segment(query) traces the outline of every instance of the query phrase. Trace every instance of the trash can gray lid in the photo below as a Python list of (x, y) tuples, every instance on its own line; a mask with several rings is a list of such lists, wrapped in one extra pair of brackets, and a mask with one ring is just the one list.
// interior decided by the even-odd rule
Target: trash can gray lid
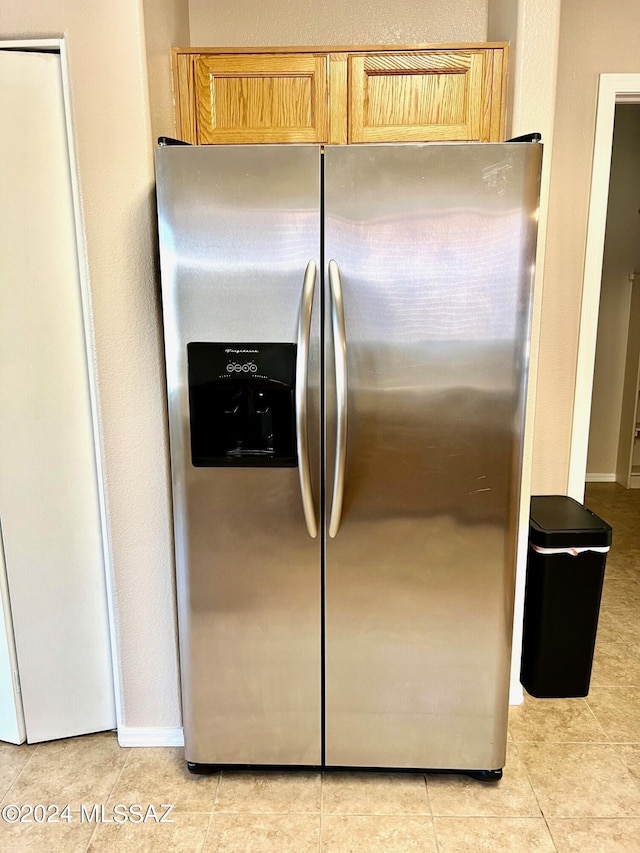
[(531, 497), (530, 524), (530, 541), (536, 545), (543, 547), (568, 548), (601, 547), (611, 545), (612, 528), (602, 519), (582, 504), (567, 496), (559, 495), (545, 495)]

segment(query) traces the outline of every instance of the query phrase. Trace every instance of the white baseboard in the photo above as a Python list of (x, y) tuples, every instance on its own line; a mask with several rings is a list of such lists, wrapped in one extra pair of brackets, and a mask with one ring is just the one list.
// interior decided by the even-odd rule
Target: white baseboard
[(586, 482), (602, 483), (609, 482), (613, 483), (616, 482), (616, 477), (615, 473), (586, 473), (585, 478)]
[(184, 736), (182, 727), (120, 727), (118, 730), (118, 742), (121, 747), (180, 747), (184, 746)]
[(524, 694), (522, 686), (519, 682), (517, 685), (512, 684), (510, 688), (509, 699), (509, 705), (514, 706), (521, 705), (524, 700)]

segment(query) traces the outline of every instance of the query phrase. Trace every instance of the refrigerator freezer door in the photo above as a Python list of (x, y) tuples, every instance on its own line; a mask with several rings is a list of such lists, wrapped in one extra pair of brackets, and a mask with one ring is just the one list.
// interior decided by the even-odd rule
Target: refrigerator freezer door
[[(164, 147), (157, 150), (159, 216), (174, 504), (184, 723), (187, 761), (199, 764), (318, 764), (321, 760), (320, 538), (313, 538), (312, 502), (319, 520), (320, 432), (319, 287), (314, 297), (304, 271), (320, 259), (320, 156), (317, 148), (276, 146)], [(295, 417), (289, 371), (305, 369), (295, 354), (302, 339), (307, 350), (306, 440), (289, 438), (302, 421)], [(306, 514), (303, 508), (297, 454), (309, 453), (304, 475)], [(281, 455), (276, 424), (287, 431)], [(193, 465), (193, 435), (201, 450)], [(199, 418), (191, 430), (190, 416)]]
[[(450, 769), (496, 769), (504, 766), (517, 516), (541, 146), (531, 144), (353, 146), (325, 149), (325, 257), (338, 263), (342, 285), (347, 361), (347, 451), (341, 521), (334, 539), (326, 534), (326, 764), (336, 766), (419, 767)], [(336, 434), (336, 369), (327, 295), (326, 372), (326, 436), (327, 482), (334, 477)]]

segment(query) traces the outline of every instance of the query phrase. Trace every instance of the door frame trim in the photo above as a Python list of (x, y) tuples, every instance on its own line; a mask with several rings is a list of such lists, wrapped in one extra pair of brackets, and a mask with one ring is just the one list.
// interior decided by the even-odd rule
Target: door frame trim
[(573, 410), (568, 481), (568, 495), (580, 501), (584, 500), (584, 487), (586, 473), (596, 345), (607, 212), (615, 110), (616, 104), (627, 103), (640, 103), (640, 73), (611, 74), (600, 74), (597, 103), (593, 159), (582, 292), (582, 300)]

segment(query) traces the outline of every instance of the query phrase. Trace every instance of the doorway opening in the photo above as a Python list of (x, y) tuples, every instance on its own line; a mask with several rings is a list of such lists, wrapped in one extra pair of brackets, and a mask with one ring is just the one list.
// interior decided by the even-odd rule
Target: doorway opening
[(624, 103), (615, 105), (612, 153), (601, 281), (586, 473), (586, 482), (616, 482), (625, 488), (640, 487), (640, 431), (636, 426), (640, 411), (638, 405), (640, 353), (640, 189), (640, 104)]
[(591, 410), (604, 254), (616, 104), (640, 104), (640, 74), (601, 74), (599, 83), (589, 215), (583, 284), (583, 294), (574, 402), (568, 492), (574, 498), (583, 501), (587, 466)]

